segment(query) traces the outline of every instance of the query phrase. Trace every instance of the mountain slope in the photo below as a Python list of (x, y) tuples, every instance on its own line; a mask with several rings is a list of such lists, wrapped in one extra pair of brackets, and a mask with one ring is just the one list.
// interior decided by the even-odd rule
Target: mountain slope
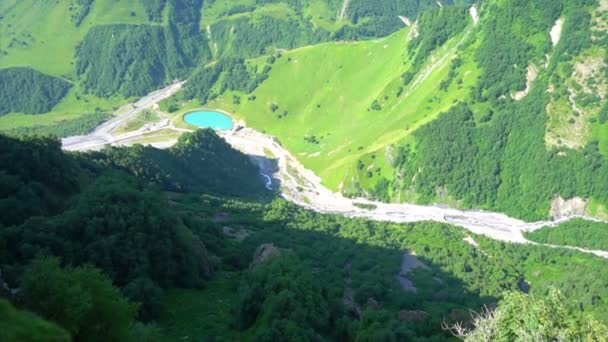
[[(605, 34), (606, 7), (591, 0), (574, 2), (508, 3), (493, 0), (482, 4), (480, 22), (475, 26), (464, 7), (443, 8), (423, 13), (413, 27), (382, 40), (350, 44), (326, 44), (285, 52), (272, 68), (267, 79), (253, 93), (228, 92), (208, 105), (228, 110), (254, 127), (274, 135), (308, 167), (317, 173), (330, 188), (352, 195), (364, 195), (392, 201), (444, 202), (457, 206), (499, 210), (528, 220), (547, 217), (552, 199), (580, 196), (590, 203), (590, 214), (600, 214), (608, 202), (606, 184), (608, 165), (606, 160), (605, 115), (607, 105)], [(248, 62), (252, 67), (260, 62), (254, 59)], [(451, 25), (435, 26), (434, 21)]]

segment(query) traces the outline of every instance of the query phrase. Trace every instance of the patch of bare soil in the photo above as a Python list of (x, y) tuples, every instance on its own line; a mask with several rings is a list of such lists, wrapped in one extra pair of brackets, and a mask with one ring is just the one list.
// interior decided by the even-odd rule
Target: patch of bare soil
[(573, 198), (568, 200), (564, 200), (561, 196), (557, 196), (559, 197), (554, 198), (551, 204), (550, 214), (551, 218), (555, 220), (560, 219), (566, 217), (577, 216), (581, 216), (585, 215), (586, 209), (589, 201), (578, 197)]
[(407, 278), (407, 275), (414, 269), (418, 268), (429, 269), (429, 267), (424, 263), (417, 258), (415, 253), (407, 250), (403, 254), (401, 264), (400, 271), (397, 278), (403, 290), (415, 293), (418, 291), (410, 279)]
[(531, 89), (532, 85), (532, 84), (536, 79), (538, 75), (538, 71), (537, 67), (533, 64), (530, 64), (527, 69), (526, 80), (526, 86), (524, 90), (516, 92), (516, 93), (512, 95), (512, 98), (517, 101), (519, 101), (526, 97), (529, 93)]

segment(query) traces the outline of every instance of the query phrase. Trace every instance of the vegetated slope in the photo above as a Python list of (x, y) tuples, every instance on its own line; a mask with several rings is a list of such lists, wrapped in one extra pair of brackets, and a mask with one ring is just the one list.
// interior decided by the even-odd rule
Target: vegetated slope
[(606, 249), (608, 246), (608, 224), (601, 222), (595, 222), (582, 219), (576, 219), (561, 224), (555, 227), (545, 227), (535, 231), (525, 234), (528, 239), (536, 242), (564, 246), (572, 246), (591, 249)]
[(121, 168), (140, 178), (157, 184), (166, 190), (180, 192), (200, 192), (210, 194), (248, 198), (263, 199), (267, 191), (256, 166), (251, 163), (248, 157), (239, 153), (233, 149), (221, 138), (211, 130), (200, 130), (192, 134), (186, 134), (180, 137), (176, 145), (167, 150), (160, 150), (151, 147), (137, 146), (126, 148), (111, 147), (93, 157), (99, 162)]
[(0, 313), (2, 316), (0, 323), (0, 339), (7, 341), (33, 341), (52, 342), (50, 341), (65, 342), (70, 341), (70, 336), (66, 331), (51, 323), (47, 322), (33, 314), (16, 309), (10, 303), (4, 299), (0, 299)]
[[(159, 189), (247, 196), (259, 198), (262, 192), (267, 193), (255, 167), (251, 165), (247, 157), (233, 150), (212, 132), (201, 131), (182, 136), (178, 145), (168, 153), (159, 150), (157, 157), (150, 151), (141, 159), (137, 147), (123, 151), (109, 150), (92, 155), (64, 154), (57, 140), (42, 138), (15, 139), (1, 136), (0, 206), (5, 213), (0, 220), (0, 243), (4, 248), (0, 257), (2, 294), (12, 299), (15, 294), (4, 289), (21, 288), (20, 297), (26, 307), (57, 323), (78, 339), (94, 338), (121, 340), (128, 334), (143, 334), (147, 329), (131, 331), (133, 319), (137, 317), (137, 307), (126, 300), (141, 303), (138, 317), (145, 320), (153, 319), (159, 314), (162, 289), (170, 287), (198, 287), (212, 275), (214, 268), (213, 255), (203, 243), (211, 240), (213, 251), (221, 247), (221, 241), (217, 242), (219, 232), (209, 229), (206, 223), (173, 210)], [(185, 177), (193, 177), (198, 184)]]
[(100, 26), (90, 29), (77, 50), (77, 73), (83, 80), (84, 88), (103, 98), (118, 93), (128, 96), (141, 96), (175, 79), (183, 78), (190, 69), (209, 58), (204, 38), (199, 29), (199, 12), (203, 0), (171, 0), (168, 4), (168, 24), (164, 27), (153, 25), (122, 25)]
[[(454, 108), (415, 134), (415, 143), (403, 149), (401, 173), (401, 180), (393, 182), (393, 189), (422, 193), (425, 203), (440, 199), (446, 195), (461, 200), (460, 205), (467, 207), (479, 207), (506, 212), (510, 215), (530, 219), (547, 217), (551, 198), (558, 196), (569, 198), (576, 196), (591, 198), (603, 204), (608, 203), (606, 182), (608, 175), (608, 166), (601, 142), (590, 139), (576, 149), (546, 144), (545, 137), (550, 102), (570, 96), (554, 89), (564, 89), (560, 70), (571, 68), (578, 58), (594, 51), (605, 56), (605, 48), (592, 38), (591, 13), (597, 10), (597, 3), (582, 1), (578, 2), (520, 4), (488, 3), (487, 16), (482, 22), (481, 41), (476, 53), (482, 76), (469, 102)], [(519, 101), (512, 99), (515, 90), (526, 88), (526, 65), (539, 65), (539, 75), (530, 85), (530, 92)], [(560, 16), (564, 21), (561, 40), (552, 46), (549, 36), (550, 30)], [(604, 98), (591, 96), (589, 107), (601, 107), (605, 102)], [(511, 27), (519, 27), (519, 21), (525, 18), (529, 29), (512, 32)], [(501, 63), (518, 66), (513, 69)], [(583, 89), (581, 96), (590, 96)], [(593, 113), (586, 120), (595, 120)]]
[(35, 120), (27, 116), (16, 114), (0, 119), (0, 129), (14, 135), (55, 133), (62, 136), (79, 134), (92, 128), (131, 96), (141, 96), (177, 78), (184, 79), (197, 67), (227, 57), (255, 57), (277, 49), (290, 48), (331, 40), (375, 38), (394, 32), (403, 26), (397, 15), (414, 17), (420, 11), (439, 6), (435, 1), (374, 1), (364, 0), (349, 2), (342, 15), (337, 17), (344, 3), (338, 0), (274, 1), (241, 0), (237, 1), (163, 0), (115, 1), (111, 0), (25, 1), (8, 0), (0, 4), (1, 29), (4, 34), (0, 38), (0, 64), (4, 67), (27, 67), (72, 81), (74, 86), (61, 103), (46, 115), (42, 115)]
[[(217, 202), (211, 211), (199, 198), (176, 198), (192, 213), (201, 213), (205, 217), (212, 217), (218, 211), (223, 213), (221, 224), (232, 239), (233, 249), (223, 258), (231, 267), (216, 275), (204, 291), (175, 291), (167, 294), (166, 303), (171, 313), (160, 319), (160, 326), (172, 338), (183, 336), (184, 332), (201, 336), (214, 336), (226, 339), (245, 339), (249, 337), (270, 336), (279, 339), (287, 336), (317, 334), (331, 340), (358, 340), (368, 336), (387, 336), (396, 340), (423, 338), (445, 339), (451, 334), (441, 328), (443, 323), (463, 322), (467, 327), (471, 317), (469, 309), (479, 311), (484, 304), (492, 308), (505, 290), (528, 291), (537, 299), (546, 299), (551, 288), (559, 288), (564, 296), (564, 316), (555, 319), (562, 324), (572, 324), (585, 331), (590, 331), (586, 325), (575, 323), (582, 319), (605, 321), (606, 314), (603, 301), (597, 294), (606, 292), (601, 271), (605, 263), (603, 259), (563, 250), (531, 245), (515, 245), (492, 241), (478, 236), (471, 237), (478, 243), (477, 248), (465, 241), (466, 233), (461, 230), (435, 223), (392, 224), (345, 218), (337, 215), (323, 215), (300, 209), (279, 199), (266, 207), (235, 201), (228, 203)], [(401, 278), (409, 280), (414, 288), (401, 286)], [(407, 271), (409, 263), (425, 265)], [(205, 305), (210, 299), (219, 304), (212, 307)], [(552, 327), (547, 334), (556, 332)]]
[[(90, 28), (99, 25), (122, 23), (138, 24), (147, 22), (146, 12), (139, 1), (120, 1), (108, 0), (82, 1), (71, 0), (65, 1), (7, 0), (0, 3), (0, 48), (0, 64), (2, 68), (19, 67), (27, 67), (43, 73), (68, 80), (73, 84), (72, 88), (50, 112), (32, 117), (14, 111), (0, 118), (0, 130), (16, 135), (21, 135), (30, 133), (43, 134), (72, 135), (86, 132), (97, 125), (126, 100), (122, 98), (103, 99), (84, 92), (77, 78), (75, 64), (75, 49)], [(83, 8), (88, 3), (88, 11), (77, 26), (72, 18)], [(19, 92), (19, 98), (25, 102), (30, 101), (26, 92)]]
[(272, 68), (268, 78), (250, 95), (230, 93), (208, 104), (234, 112), (252, 126), (274, 135), (308, 167), (317, 173), (329, 187), (353, 195), (364, 195), (379, 199), (397, 201), (410, 200), (424, 203), (441, 202), (468, 208), (475, 207), (500, 211), (526, 219), (546, 218), (553, 197), (571, 198), (575, 196), (591, 199), (596, 212), (602, 212), (608, 200), (605, 128), (608, 120), (604, 120), (607, 105), (605, 20), (608, 10), (594, 1), (507, 3), (496, 1), (485, 2), (480, 9), (482, 16), (479, 24), (462, 29), (468, 19), (467, 9), (455, 7), (423, 12), (415, 29), (381, 40), (356, 44), (327, 44), (286, 52)]
[(10, 68), (6, 69), (0, 69), (0, 93), (3, 95), (0, 98), (0, 115), (12, 112), (19, 112), (33, 114), (48, 112), (56, 105), (69, 89), (71, 85), (65, 80), (47, 75), (28, 68)]
[[(22, 307), (55, 322), (78, 340), (118, 340), (184, 336), (254, 338), (292, 339), (298, 336), (315, 336), (321, 339), (357, 340), (374, 335), (397, 339), (446, 338), (450, 334), (441, 328), (441, 322), (469, 322), (468, 309), (495, 302), (504, 290), (516, 290), (524, 280), (531, 284), (534, 295), (543, 296), (554, 286), (565, 294), (566, 319), (606, 319), (604, 261), (590, 255), (532, 245), (510, 245), (475, 236), (477, 248), (464, 241), (465, 232), (442, 224), (428, 223), (400, 225), (345, 218), (337, 215), (323, 215), (300, 209), (278, 198), (270, 204), (206, 196), (190, 185), (182, 187), (182, 194), (158, 192), (157, 186), (167, 191), (189, 174), (178, 169), (162, 150), (154, 159), (144, 154), (139, 166), (134, 166), (141, 154), (138, 148), (125, 149), (124, 153), (108, 150), (91, 155), (61, 153), (58, 142), (48, 139), (17, 140), (1, 137), (0, 203), (4, 213), (23, 213), (0, 217), (0, 235), (2, 276), (9, 288), (19, 287)], [(216, 178), (220, 172), (227, 176), (216, 181), (235, 182), (246, 157), (234, 157), (232, 168), (220, 163), (222, 170), (203, 170), (204, 165), (216, 165), (200, 157), (236, 153), (223, 150), (218, 138), (208, 130), (185, 135), (173, 153), (182, 152), (184, 166)], [(416, 293), (401, 288), (397, 278), (405, 249), (412, 251), (428, 266), (404, 274), (417, 289)], [(134, 301), (142, 304), (138, 318), (147, 320), (161, 317), (158, 328), (136, 322)], [(134, 161), (118, 168), (107, 161), (120, 157)], [(258, 252), (252, 267), (251, 260), (260, 245), (271, 243)], [(175, 183), (165, 183), (170, 172)], [(257, 176), (257, 172), (240, 181), (244, 182)]]
[[(225, 109), (246, 120), (248, 125), (275, 136), (308, 167), (321, 176), (326, 184), (335, 190), (341, 187), (351, 193), (357, 193), (355, 184), (361, 172), (365, 176), (366, 170), (358, 169), (357, 160), (404, 138), (416, 128), (434, 118), (439, 112), (448, 108), (456, 101), (466, 96), (469, 86), (474, 84), (477, 73), (469, 55), (462, 55), (456, 63), (457, 49), (471, 33), (471, 20), (462, 8), (444, 8), (439, 11), (456, 20), (452, 32), (445, 33), (430, 22), (420, 27), (421, 37), (408, 44), (409, 30), (403, 30), (383, 39), (357, 43), (328, 43), (286, 52), (273, 64), (268, 79), (250, 94), (229, 92), (208, 105)], [(390, 172), (382, 155), (369, 170), (383, 174)], [(407, 80), (403, 77), (406, 72), (415, 68), (420, 71)], [(441, 84), (450, 74), (455, 82)], [(456, 83), (455, 68), (462, 74)]]

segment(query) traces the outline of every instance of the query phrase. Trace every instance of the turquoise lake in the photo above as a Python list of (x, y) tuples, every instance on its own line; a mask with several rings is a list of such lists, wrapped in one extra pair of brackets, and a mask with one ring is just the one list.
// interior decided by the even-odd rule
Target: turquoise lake
[(209, 128), (220, 131), (230, 130), (233, 126), (233, 122), (231, 118), (227, 115), (219, 112), (203, 110), (189, 113), (184, 116), (184, 121), (189, 124), (203, 128)]

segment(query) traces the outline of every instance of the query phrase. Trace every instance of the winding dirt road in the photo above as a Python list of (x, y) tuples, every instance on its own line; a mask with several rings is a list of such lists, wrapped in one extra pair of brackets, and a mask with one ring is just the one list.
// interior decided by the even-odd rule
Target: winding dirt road
[(122, 136), (113, 136), (111, 132), (131, 119), (144, 110), (171, 96), (180, 90), (184, 82), (176, 82), (165, 88), (152, 92), (134, 103), (126, 106), (118, 110), (120, 114), (99, 126), (92, 132), (83, 136), (75, 136), (62, 139), (62, 149), (70, 151), (75, 151), (98, 150), (108, 145), (117, 144), (121, 140), (126, 140), (137, 136), (139, 132), (128, 133)]

